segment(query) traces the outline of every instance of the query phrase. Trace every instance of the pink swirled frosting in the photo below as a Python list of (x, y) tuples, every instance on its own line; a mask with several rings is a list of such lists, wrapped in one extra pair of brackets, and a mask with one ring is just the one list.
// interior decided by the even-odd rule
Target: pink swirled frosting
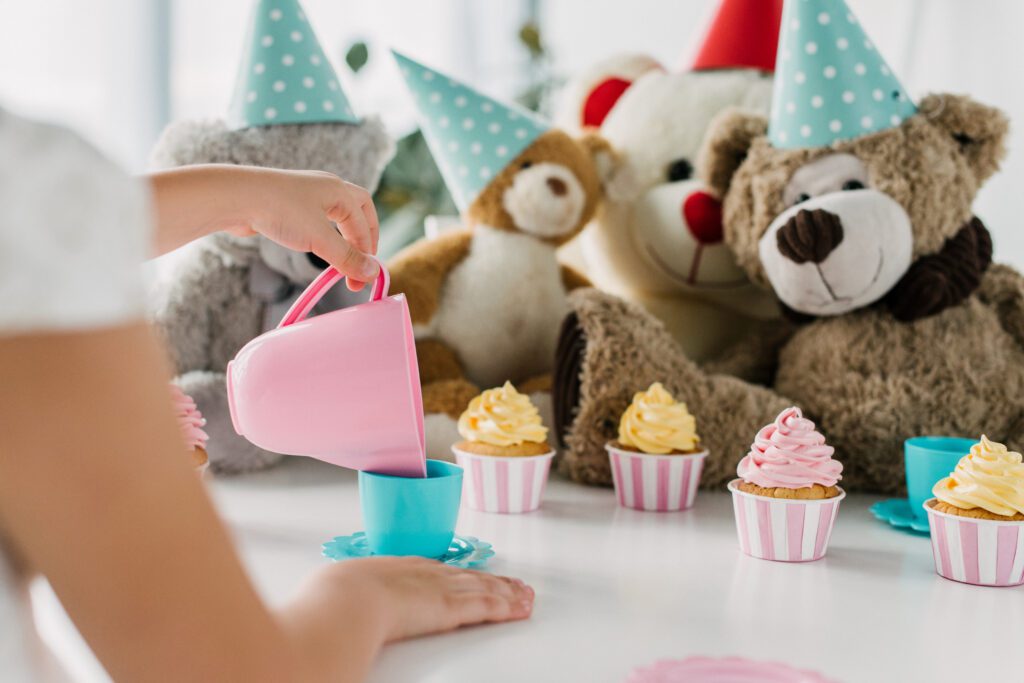
[(193, 399), (187, 395), (178, 387), (172, 384), (170, 388), (172, 397), (172, 406), (180, 428), (182, 437), (187, 448), (194, 450), (205, 447), (209, 437), (202, 428), (206, 422)]
[(841, 478), (842, 464), (833, 458), (834, 449), (826, 444), (824, 436), (816, 430), (814, 422), (803, 417), (800, 408), (790, 407), (778, 415), (774, 422), (762, 428), (757, 434), (749, 452), (740, 462), (737, 468), (737, 475), (746, 482), (765, 488), (803, 488), (817, 484), (827, 487), (834, 486)]

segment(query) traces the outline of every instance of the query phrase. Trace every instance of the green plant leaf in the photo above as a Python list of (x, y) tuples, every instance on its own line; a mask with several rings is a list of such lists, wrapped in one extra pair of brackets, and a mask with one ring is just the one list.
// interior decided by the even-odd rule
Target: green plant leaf
[(368, 51), (368, 46), (364, 41), (359, 41), (352, 44), (349, 48), (345, 56), (345, 61), (353, 73), (357, 73), (366, 65), (369, 56)]
[(541, 57), (545, 51), (541, 40), (540, 31), (538, 25), (532, 22), (528, 22), (521, 27), (519, 33), (519, 39), (528, 50), (533, 58)]

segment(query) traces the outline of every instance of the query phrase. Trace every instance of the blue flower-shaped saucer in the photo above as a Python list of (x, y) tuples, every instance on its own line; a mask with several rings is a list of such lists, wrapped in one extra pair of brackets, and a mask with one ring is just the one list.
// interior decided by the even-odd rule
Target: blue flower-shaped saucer
[[(444, 556), (438, 559), (443, 563), (465, 569), (482, 569), (495, 553), (491, 544), (473, 537), (456, 535)], [(334, 561), (368, 557), (372, 556), (364, 531), (348, 536), (338, 536), (323, 544), (322, 549), (323, 556)]]
[(920, 519), (914, 515), (909, 502), (907, 498), (896, 498), (878, 502), (871, 506), (870, 511), (876, 518), (889, 524), (897, 529), (921, 535), (928, 535), (930, 531), (927, 519)]

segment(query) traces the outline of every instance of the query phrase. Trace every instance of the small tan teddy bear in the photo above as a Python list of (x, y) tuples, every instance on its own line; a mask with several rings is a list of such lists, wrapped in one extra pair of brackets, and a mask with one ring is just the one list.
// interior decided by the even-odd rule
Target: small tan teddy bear
[[(558, 130), (551, 129), (528, 112), (495, 101), (399, 55), (398, 61), (423, 113), (423, 129), (464, 217), (467, 228), (413, 244), (389, 262), (393, 291), (407, 295), (414, 327), (431, 453), (445, 447), (441, 442), (455, 438), (454, 421), (479, 390), (512, 381), (524, 392), (548, 390), (560, 324), (569, 312), (567, 292), (589, 283), (582, 276), (557, 261), (556, 248), (576, 235), (593, 215), (602, 194), (595, 158), (609, 150), (594, 136), (579, 141)], [(442, 415), (450, 428), (447, 436), (431, 439), (431, 419)]]

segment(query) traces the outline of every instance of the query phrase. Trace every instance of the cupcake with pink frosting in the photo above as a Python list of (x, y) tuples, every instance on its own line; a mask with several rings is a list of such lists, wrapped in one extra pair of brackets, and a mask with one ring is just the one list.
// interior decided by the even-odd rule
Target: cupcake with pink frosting
[(781, 412), (774, 422), (763, 427), (757, 434), (749, 452), (739, 463), (737, 473), (741, 481), (738, 489), (751, 494), (775, 498), (816, 500), (837, 497), (840, 492), (836, 484), (841, 478), (842, 464), (833, 458), (834, 448), (826, 444), (824, 436), (816, 430), (814, 422), (803, 417), (800, 408), (792, 407)]
[(846, 495), (837, 485), (843, 469), (842, 464), (833, 458), (834, 451), (811, 420), (804, 418), (799, 408), (791, 407), (781, 412), (772, 423), (759, 430), (749, 452), (740, 462), (737, 469), (738, 478), (728, 485), (732, 493), (741, 548), (746, 554), (765, 559), (784, 561), (811, 561), (824, 556), (841, 499)]
[(191, 456), (193, 467), (201, 474), (208, 468), (208, 456), (205, 448), (209, 437), (202, 428), (206, 423), (194, 400), (173, 383), (170, 387), (173, 409), (176, 416), (184, 444)]

